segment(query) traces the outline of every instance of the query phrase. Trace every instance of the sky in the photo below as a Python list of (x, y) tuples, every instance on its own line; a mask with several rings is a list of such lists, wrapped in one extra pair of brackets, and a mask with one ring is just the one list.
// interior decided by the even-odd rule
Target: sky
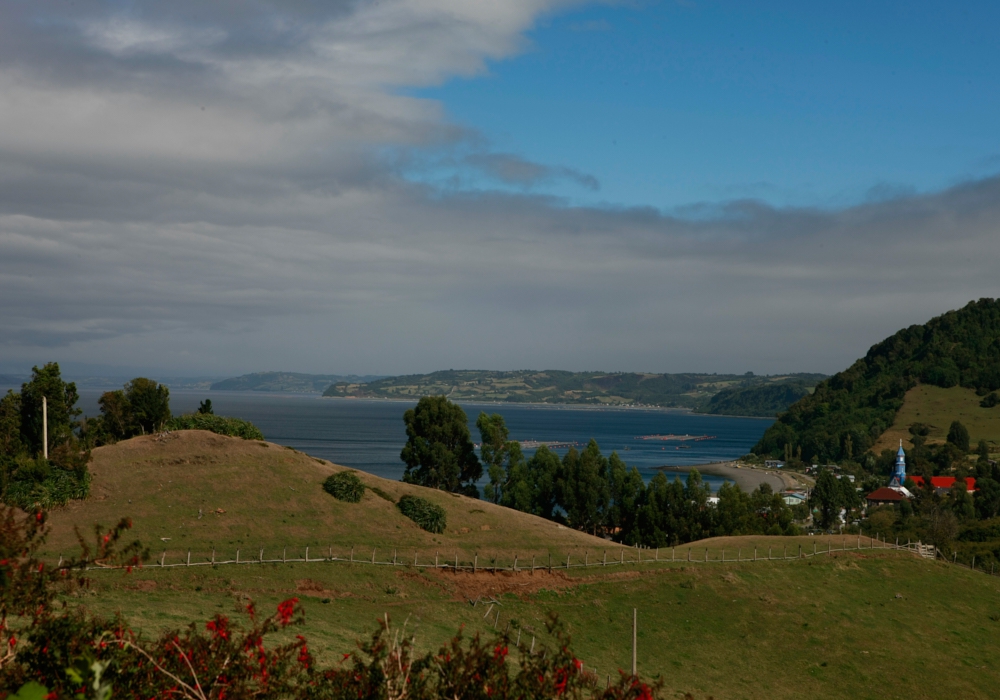
[(76, 367), (189, 376), (272, 370), (393, 375), (452, 368), (736, 372), (839, 371), (894, 331), (999, 291), (1000, 177), (998, 6), (988, 3), (613, 2), (436, 0), (176, 2), (13, 1), (0, 4), (0, 371), (19, 372), (52, 359)]

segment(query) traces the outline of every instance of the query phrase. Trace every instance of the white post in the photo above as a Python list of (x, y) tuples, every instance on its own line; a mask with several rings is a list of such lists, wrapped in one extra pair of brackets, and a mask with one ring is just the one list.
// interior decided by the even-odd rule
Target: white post
[(47, 399), (43, 395), (42, 399), (43, 419), (43, 457), (48, 460), (48, 441), (47, 418)]
[(632, 660), (632, 676), (634, 679), (637, 675), (637, 610), (635, 607), (633, 611)]

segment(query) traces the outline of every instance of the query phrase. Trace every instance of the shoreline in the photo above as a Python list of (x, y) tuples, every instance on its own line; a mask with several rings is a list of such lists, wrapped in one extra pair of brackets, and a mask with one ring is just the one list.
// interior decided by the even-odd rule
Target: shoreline
[(681, 466), (665, 466), (656, 467), (656, 470), (678, 474), (686, 474), (696, 468), (700, 473), (724, 478), (737, 484), (745, 491), (753, 491), (763, 483), (768, 483), (775, 492), (781, 492), (790, 485), (780, 473), (770, 470), (766, 471), (747, 467), (738, 467), (736, 462), (715, 462), (704, 464)]

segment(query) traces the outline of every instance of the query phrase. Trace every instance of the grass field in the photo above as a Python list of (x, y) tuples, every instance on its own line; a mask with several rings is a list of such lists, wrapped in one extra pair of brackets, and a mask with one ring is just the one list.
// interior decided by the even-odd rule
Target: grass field
[(909, 426), (917, 422), (928, 425), (931, 429), (927, 442), (944, 442), (952, 421), (958, 420), (967, 426), (973, 445), (983, 438), (991, 443), (991, 451), (997, 451), (1000, 444), (1000, 407), (980, 408), (981, 397), (977, 396), (974, 390), (957, 387), (946, 389), (929, 385), (919, 385), (909, 391), (892, 427), (881, 436), (873, 449), (878, 452), (884, 449), (897, 449), (901, 438), (906, 447), (911, 447)]
[[(661, 563), (513, 573), (457, 573), (429, 568), (328, 562), (207, 566), (94, 572), (92, 589), (70, 600), (105, 615), (118, 612), (147, 633), (204, 621), (218, 611), (230, 613), (251, 597), (264, 610), (293, 595), (303, 599), (308, 619), (303, 632), (315, 653), (331, 664), (371, 632), (384, 614), (415, 632), (418, 648), (430, 651), (463, 626), (467, 634), (520, 628), (524, 645), (533, 635), (545, 642), (544, 619), (556, 611), (572, 633), (576, 655), (603, 676), (629, 666), (632, 608), (639, 611), (639, 669), (644, 675), (662, 677), (670, 697), (690, 692), (697, 698), (994, 698), (1000, 671), (994, 661), (1000, 648), (1000, 579), (908, 554), (871, 549), (783, 561), (763, 561), (769, 549), (776, 555), (857, 545), (857, 538), (743, 538), (708, 539), (672, 550), (642, 551), (642, 559), (659, 556)], [(50, 553), (71, 552), (72, 528), (132, 515), (138, 537), (179, 562), (188, 548), (204, 553), (212, 547), (266, 549), (317, 547), (310, 555), (396, 547), (401, 560), (431, 561), (435, 552), (488, 566), (493, 557), (508, 565), (516, 552), (523, 567), (531, 555), (561, 563), (571, 554), (573, 562), (638, 558), (640, 552), (488, 504), (362, 475), (363, 481), (393, 494), (420, 493), (448, 510), (448, 532), (434, 536), (417, 529), (387, 501), (369, 491), (359, 505), (336, 502), (318, 486), (336, 467), (288, 449), (194, 432), (142, 438), (95, 451), (93, 498), (55, 513)], [(760, 562), (733, 562), (734, 557), (751, 558), (756, 548)]]

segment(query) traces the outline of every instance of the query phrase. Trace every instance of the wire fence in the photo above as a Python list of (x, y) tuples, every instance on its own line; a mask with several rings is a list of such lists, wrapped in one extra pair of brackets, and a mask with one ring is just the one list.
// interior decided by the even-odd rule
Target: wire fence
[[(706, 564), (794, 560), (841, 553), (880, 550), (904, 551), (929, 559), (937, 558), (940, 554), (934, 547), (920, 542), (894, 543), (879, 539), (877, 535), (873, 538), (843, 538), (838, 548), (831, 539), (821, 543), (814, 541), (811, 550), (804, 545), (776, 547), (702, 548), (691, 544), (667, 548), (619, 548), (609, 557), (606, 550), (592, 560), (589, 551), (574, 559), (572, 554), (561, 557), (531, 555), (523, 558), (516, 555), (504, 563), (493, 557), (480, 562), (478, 553), (464, 559), (458, 554), (442, 556), (439, 550), (431, 556), (416, 549), (402, 557), (399, 549), (393, 547), (391, 560), (386, 549), (372, 548), (370, 553), (353, 548), (348, 552), (335, 553), (332, 545), (320, 556), (310, 556), (310, 546), (288, 555), (288, 548), (281, 549), (281, 557), (265, 557), (265, 548), (256, 549), (247, 557), (242, 549), (237, 549), (233, 558), (219, 558), (215, 549), (208, 555), (201, 553), (194, 555), (191, 550), (172, 553), (168, 563), (168, 551), (164, 550), (158, 559), (143, 566), (152, 569), (236, 565), (349, 563), (353, 564), (442, 570), (457, 573), (525, 573), (563, 571), (611, 567), (622, 567), (677, 563)], [(86, 570), (113, 570), (123, 568), (94, 562)]]

